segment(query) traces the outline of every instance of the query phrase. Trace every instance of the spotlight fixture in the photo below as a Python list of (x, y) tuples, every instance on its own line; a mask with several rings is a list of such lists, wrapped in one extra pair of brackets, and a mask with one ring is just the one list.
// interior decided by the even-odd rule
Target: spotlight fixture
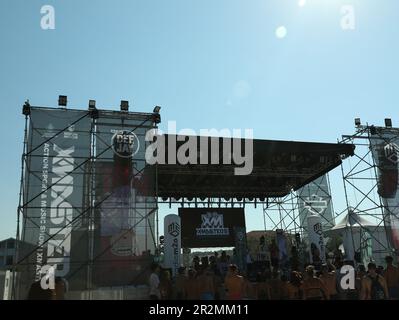
[(89, 100), (88, 110), (89, 108), (89, 110), (93, 110), (96, 109), (96, 101), (94, 100)]
[(67, 96), (63, 95), (59, 95), (58, 104), (59, 106), (66, 107), (67, 105)]
[(358, 127), (361, 125), (361, 119), (359, 118), (355, 118), (354, 122), (355, 120), (355, 126)]
[(376, 135), (377, 134), (377, 130), (375, 126), (373, 124), (370, 128), (370, 134), (372, 135)]
[(152, 119), (152, 120), (155, 124), (159, 124), (161, 121), (161, 117), (159, 112), (160, 112), (161, 107), (159, 106), (155, 106), (153, 110)]
[(24, 103), (22, 111), (23, 115), (27, 116), (30, 115), (31, 109), (30, 109), (31, 107), (29, 101), (30, 100), (26, 100), (26, 102)]
[(120, 109), (121, 111), (128, 112), (129, 108), (129, 101), (123, 100), (121, 100)]
[(388, 128), (392, 128), (392, 120), (389, 118), (385, 118), (385, 126)]
[(96, 101), (94, 100), (89, 100), (89, 104), (88, 107), (89, 113), (92, 119), (98, 119), (99, 115), (99, 112), (97, 108), (96, 107)]

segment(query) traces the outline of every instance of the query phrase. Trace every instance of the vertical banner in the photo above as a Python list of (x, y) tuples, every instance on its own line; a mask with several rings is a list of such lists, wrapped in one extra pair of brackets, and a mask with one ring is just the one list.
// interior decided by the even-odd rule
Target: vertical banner
[(300, 225), (305, 231), (306, 235), (308, 227), (307, 220), (308, 216), (313, 215), (320, 215), (323, 230), (328, 230), (334, 226), (333, 210), (332, 205), (332, 200), (328, 177), (327, 173), (307, 185), (297, 190)]
[(378, 193), (382, 200), (384, 207), (384, 222), (387, 235), (392, 247), (399, 253), (399, 200), (398, 179), (399, 151), (399, 129), (395, 128), (375, 128), (371, 130), (370, 139), (370, 145), (374, 161), (378, 169), (377, 171), (378, 185)]
[(372, 238), (369, 232), (361, 229), (360, 231), (361, 233), (361, 254), (362, 262), (366, 267), (368, 263), (372, 261), (372, 255), (373, 251), (372, 244)]
[(21, 269), (21, 277), (20, 288), (22, 296), (19, 298), (25, 298), (22, 293), (35, 281), (40, 281), (42, 268), (47, 265), (56, 266), (56, 275), (68, 279), (70, 289), (83, 288), (86, 283), (86, 268), (81, 268), (80, 261), (87, 261), (88, 247), (88, 229), (84, 218), (88, 214), (84, 202), (85, 195), (84, 182), (88, 173), (88, 161), (90, 153), (90, 133), (91, 121), (87, 111), (61, 109), (31, 108), (30, 122), (28, 138), (28, 152), (26, 156), (26, 179), (27, 183), (24, 195), (24, 213), (22, 241), (20, 245), (18, 258)]
[(279, 249), (279, 257), (280, 265), (285, 266), (287, 262), (288, 258), (287, 247), (287, 241), (286, 237), (281, 229), (277, 229), (279, 230), (276, 230), (276, 237), (277, 245)]
[(343, 244), (343, 245), (345, 252), (345, 259), (350, 261), (354, 261), (355, 257), (354, 239), (353, 234), (349, 226), (347, 229), (346, 227), (342, 236)]
[(180, 266), (181, 254), (181, 218), (177, 215), (171, 214), (164, 217), (164, 235), (165, 239), (164, 252), (164, 267), (172, 270), (172, 275), (176, 277), (178, 270)]
[(96, 125), (95, 194), (96, 203), (95, 216), (95, 227), (93, 243), (93, 282), (95, 286), (137, 285), (146, 283), (146, 273), (155, 251), (155, 212), (156, 204), (153, 180), (154, 176), (146, 171), (147, 167), (145, 159), (146, 142), (145, 137), (148, 130), (152, 128), (152, 122), (150, 118), (132, 114), (125, 114), (116, 116), (110, 112), (101, 110)]
[(246, 271), (247, 263), (247, 249), (246, 232), (246, 228), (244, 227), (233, 227), (234, 232), (236, 261), (238, 267), (240, 271)]
[(307, 218), (308, 232), (310, 247), (310, 262), (316, 265), (326, 262), (326, 258), (324, 241), (322, 225), (320, 216), (316, 215), (312, 215)]

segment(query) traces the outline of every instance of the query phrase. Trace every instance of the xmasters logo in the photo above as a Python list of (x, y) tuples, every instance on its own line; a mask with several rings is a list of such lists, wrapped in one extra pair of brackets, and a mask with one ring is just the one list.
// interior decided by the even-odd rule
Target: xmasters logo
[(118, 130), (119, 131), (114, 131), (114, 135), (112, 136), (111, 141), (112, 148), (117, 155), (124, 158), (128, 158), (134, 156), (138, 152), (140, 143), (138, 137), (132, 132), (128, 131)]
[[(41, 279), (42, 267), (47, 256), (47, 264), (52, 265), (57, 264), (59, 268), (57, 270), (60, 276), (64, 276), (69, 272), (70, 266), (71, 233), (72, 229), (73, 209), (71, 202), (71, 198), (74, 190), (74, 177), (71, 173), (75, 167), (75, 161), (73, 154), (75, 150), (74, 146), (67, 148), (62, 148), (54, 143), (51, 149), (51, 144), (45, 143), (43, 147), (42, 174), (42, 183), (41, 188), (44, 192), (41, 194), (40, 203), (40, 227), (38, 237), (38, 248), (36, 251), (36, 280)], [(44, 242), (48, 235), (50, 238), (47, 243)], [(52, 187), (47, 191), (49, 183)], [(47, 254), (44, 252), (47, 245)]]
[(322, 227), (321, 223), (318, 223), (314, 225), (314, 232), (319, 235), (322, 235)]
[(168, 232), (171, 236), (176, 237), (180, 234), (180, 225), (178, 223), (172, 222), (174, 223), (169, 224), (168, 228)]
[(389, 143), (384, 146), (384, 153), (386, 158), (393, 163), (396, 164), (399, 162), (399, 147), (397, 144), (393, 143)]
[(224, 226), (223, 219), (223, 214), (219, 214), (216, 212), (208, 212), (200, 216), (202, 220), (201, 226), (200, 228), (196, 228), (196, 232), (197, 236), (224, 236), (229, 235), (229, 228), (225, 228)]

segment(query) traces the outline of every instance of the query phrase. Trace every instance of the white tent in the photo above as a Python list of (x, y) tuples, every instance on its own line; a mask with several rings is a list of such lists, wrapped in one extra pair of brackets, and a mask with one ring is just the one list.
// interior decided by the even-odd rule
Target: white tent
[(377, 226), (376, 225), (375, 223), (372, 223), (368, 221), (364, 218), (360, 216), (353, 211), (349, 209), (349, 213), (343, 218), (341, 222), (335, 225), (331, 230), (340, 230), (348, 228), (373, 227)]
[[(383, 223), (379, 224), (373, 223), (367, 220), (352, 210), (349, 210), (347, 215), (337, 224), (332, 228), (324, 233), (328, 236), (334, 236), (338, 235), (342, 237), (345, 254), (345, 258), (349, 260), (354, 260), (355, 252), (362, 252), (363, 259), (365, 257), (365, 252), (369, 251), (373, 261), (374, 261), (378, 264), (385, 264), (384, 260), (385, 256), (389, 254), (387, 238)], [(371, 258), (367, 257), (363, 262), (365, 263)], [(368, 241), (364, 240), (368, 237)]]

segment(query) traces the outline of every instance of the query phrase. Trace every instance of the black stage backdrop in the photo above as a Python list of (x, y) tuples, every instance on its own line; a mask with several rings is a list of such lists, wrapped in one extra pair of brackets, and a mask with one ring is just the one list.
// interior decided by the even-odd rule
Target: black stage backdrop
[(245, 223), (244, 208), (179, 208), (179, 216), (181, 217), (182, 233), (182, 247), (187, 248), (218, 247), (232, 247), (236, 245), (235, 239), (234, 228), (240, 227), (245, 229)]

